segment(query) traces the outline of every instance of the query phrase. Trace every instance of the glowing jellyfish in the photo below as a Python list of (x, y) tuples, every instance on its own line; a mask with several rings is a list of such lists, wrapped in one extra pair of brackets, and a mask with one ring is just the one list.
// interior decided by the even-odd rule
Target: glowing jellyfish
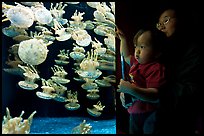
[(55, 60), (55, 62), (59, 65), (65, 65), (69, 63), (70, 62), (66, 60), (69, 59), (68, 52), (69, 54), (69, 50), (68, 49), (65, 53), (65, 49), (62, 50), (60, 50), (60, 54), (56, 55), (59, 57), (59, 60)]
[(33, 67), (35, 66), (30, 65), (26, 66), (23, 66), (19, 64), (18, 67), (19, 67), (23, 70), (24, 70), (23, 76), (24, 74), (25, 81), (21, 81), (17, 84), (22, 88), (28, 90), (33, 90), (37, 88), (38, 86), (39, 85), (34, 82), (39, 79), (40, 79), (40, 75), (39, 77), (37, 70)]
[(80, 104), (78, 104), (77, 95), (77, 91), (73, 93), (72, 94), (70, 89), (68, 92), (67, 90), (67, 100), (69, 103), (65, 105), (65, 108), (69, 110), (76, 110), (80, 108)]
[(72, 37), (76, 42), (77, 44), (84, 47), (88, 46), (91, 42), (92, 41), (91, 37), (86, 30), (78, 29), (80, 30), (77, 30), (73, 31), (72, 36)]
[(100, 96), (100, 95), (96, 93), (100, 91), (97, 89), (90, 89), (92, 90), (87, 90), (88, 94), (86, 96), (88, 99), (95, 100), (99, 98)]
[(31, 40), (26, 40), (21, 42), (19, 46), (18, 53), (19, 56), (21, 60), (25, 63), (32, 65), (38, 65), (42, 63), (46, 60), (48, 51), (47, 46), (48, 45), (44, 44), (42, 39), (39, 40), (35, 39), (29, 39)]
[(66, 72), (62, 66), (54, 65), (54, 67), (51, 67), (52, 70), (54, 74), (55, 75), (51, 77), (53, 81), (57, 82), (55, 83), (65, 84), (70, 82), (70, 80), (69, 79), (65, 79), (65, 76), (69, 73)]
[(89, 109), (91, 108), (87, 108), (87, 111), (90, 115), (95, 117), (99, 117), (102, 113), (101, 111), (103, 111), (103, 108), (106, 106), (101, 105), (101, 103), (99, 100), (98, 103), (95, 105), (92, 106), (95, 108)]
[(8, 18), (5, 20), (10, 20), (11, 24), (12, 25), (13, 25), (20, 28), (28, 28), (33, 25), (34, 19), (34, 15), (33, 11), (29, 8), (19, 4), (19, 5), (11, 7), (13, 8), (8, 9), (8, 10), (5, 14), (5, 16)]
[(86, 2), (88, 6), (93, 7), (91, 8), (96, 8), (98, 4), (99, 6), (100, 2)]
[(71, 132), (73, 134), (91, 134), (91, 130), (92, 126), (89, 125), (91, 124), (87, 124), (85, 119), (84, 121), (83, 119), (83, 122), (79, 125), (73, 128)]
[(3, 34), (4, 34), (9, 37), (14, 37), (20, 35), (28, 35), (26, 31), (24, 30), (26, 29), (19, 28), (15, 26), (11, 26), (11, 25), (8, 27), (6, 27), (2, 29)]
[(111, 85), (108, 81), (104, 80), (95, 80), (95, 81), (99, 87), (110, 87)]
[(2, 134), (29, 134), (30, 132), (30, 128), (32, 123), (33, 117), (36, 112), (35, 110), (31, 115), (30, 115), (28, 119), (23, 120), (22, 116), (24, 113), (24, 111), (22, 111), (19, 117), (14, 117), (13, 119), (10, 115), (10, 112), (8, 108), (6, 108), (6, 111), (7, 115), (3, 117), (2, 128)]
[(51, 23), (51, 22), (53, 18), (50, 11), (46, 9), (43, 5), (39, 5), (35, 7), (31, 7), (32, 11), (33, 10), (36, 21), (37, 21), (41, 24), (47, 24)]

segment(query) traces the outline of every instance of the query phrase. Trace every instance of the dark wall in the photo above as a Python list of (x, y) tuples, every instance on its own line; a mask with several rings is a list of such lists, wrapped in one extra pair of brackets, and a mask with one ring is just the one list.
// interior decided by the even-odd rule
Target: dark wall
[[(163, 9), (165, 9), (169, 7), (177, 8), (177, 9), (184, 14), (183, 18), (186, 19), (186, 23), (182, 25), (187, 25), (186, 29), (192, 28), (194, 31), (193, 33), (189, 33), (189, 35), (196, 36), (197, 41), (198, 40), (202, 39), (202, 34), (200, 34), (202, 25), (201, 20), (203, 16), (202, 7), (199, 1), (194, 0), (196, 1), (190, 0), (190, 1), (168, 0), (161, 0), (163, 1), (155, 0), (142, 0), (138, 1), (122, 1), (116, 2), (116, 23), (117, 27), (121, 29), (125, 34), (127, 38), (130, 45), (132, 45), (132, 40), (134, 35), (137, 31), (140, 28), (144, 26), (156, 26), (157, 21), (160, 14)], [(126, 110), (121, 105), (121, 103), (119, 99), (119, 92), (117, 95), (117, 129), (118, 133), (127, 133), (128, 131), (128, 114)], [(121, 74), (120, 55), (118, 51), (117, 58), (117, 74), (118, 84), (121, 77)], [(119, 51), (119, 41), (117, 38), (116, 46)], [(134, 51), (133, 45), (131, 50)]]

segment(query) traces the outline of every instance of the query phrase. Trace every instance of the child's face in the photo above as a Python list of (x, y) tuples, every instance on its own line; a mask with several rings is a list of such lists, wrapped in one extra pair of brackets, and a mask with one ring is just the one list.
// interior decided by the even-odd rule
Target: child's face
[(142, 35), (139, 36), (137, 41), (137, 45), (135, 45), (135, 50), (134, 55), (137, 61), (141, 64), (149, 63), (151, 61), (155, 58), (153, 48), (152, 50), (151, 39), (151, 32), (149, 31), (144, 32)]

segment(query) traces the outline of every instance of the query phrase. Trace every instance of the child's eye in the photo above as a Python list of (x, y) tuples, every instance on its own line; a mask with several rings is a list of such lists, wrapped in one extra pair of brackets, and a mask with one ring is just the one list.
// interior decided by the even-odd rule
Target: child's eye
[(141, 49), (146, 48), (144, 46), (140, 46)]

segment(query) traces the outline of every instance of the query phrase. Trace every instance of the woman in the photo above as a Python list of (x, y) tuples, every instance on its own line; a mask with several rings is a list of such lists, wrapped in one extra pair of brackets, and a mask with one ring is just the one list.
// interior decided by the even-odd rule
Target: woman
[[(177, 10), (172, 8), (170, 8), (163, 11), (160, 15), (158, 21), (156, 25), (157, 29), (165, 33), (169, 40), (168, 45), (164, 54), (163, 59), (163, 63), (165, 64), (167, 72), (166, 75), (167, 81), (166, 83), (159, 92), (160, 105), (159, 109), (157, 113), (157, 119), (158, 127), (155, 133), (160, 134), (195, 134), (195, 115), (196, 115), (199, 103), (198, 94), (200, 90), (201, 72), (201, 58), (198, 45), (198, 41), (194, 37), (195, 33), (193, 33), (189, 27), (190, 22), (186, 20), (187, 18)], [(188, 16), (188, 20), (192, 19)]]

